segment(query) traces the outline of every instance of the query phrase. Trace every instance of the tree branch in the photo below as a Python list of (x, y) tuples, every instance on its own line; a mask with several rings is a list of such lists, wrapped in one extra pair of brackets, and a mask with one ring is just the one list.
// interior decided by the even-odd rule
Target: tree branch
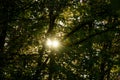
[(72, 35), (76, 32), (78, 31), (83, 27), (92, 22), (94, 21), (91, 19), (87, 21), (83, 21), (78, 24), (71, 32), (64, 36), (64, 39), (62, 41), (66, 39)]
[(111, 28), (107, 29), (103, 31), (92, 34), (83, 39), (80, 40), (72, 44), (71, 44), (67, 46), (71, 46), (79, 44), (84, 42), (98, 35), (100, 35), (114, 29), (115, 28)]

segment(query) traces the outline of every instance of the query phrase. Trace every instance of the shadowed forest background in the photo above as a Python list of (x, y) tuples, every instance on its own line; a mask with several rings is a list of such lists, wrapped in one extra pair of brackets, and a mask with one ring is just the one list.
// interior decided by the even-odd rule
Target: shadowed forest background
[[(120, 74), (120, 5), (119, 7), (120, 1), (118, 0), (0, 0), (0, 80), (116, 80)], [(47, 40), (57, 40), (59, 43), (58, 47), (54, 47), (46, 45)]]

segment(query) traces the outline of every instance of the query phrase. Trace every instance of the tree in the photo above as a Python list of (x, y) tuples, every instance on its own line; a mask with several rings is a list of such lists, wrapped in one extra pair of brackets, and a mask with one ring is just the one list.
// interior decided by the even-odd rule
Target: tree
[[(107, 0), (105, 1), (101, 0), (95, 1), (97, 0), (86, 0), (88, 1), (83, 0), (79, 1), (80, 0), (50, 0), (52, 1), (46, 0), (16, 0), (18, 1), (1, 0), (1, 9), (0, 18), (1, 16), (0, 23), (1, 23), (0, 28), (1, 28), (0, 33), (0, 60), (1, 58), (0, 65), (0, 73), (1, 79), (10, 79), (14, 80), (18, 79), (23, 80), (21, 79), (32, 80), (46, 80), (44, 79), (52, 80), (56, 80), (60, 79), (65, 80), (94, 80), (92, 79), (99, 80), (106, 80), (115, 79), (119, 72), (119, 56), (120, 50), (119, 52), (120, 43), (119, 45), (120, 39), (120, 28), (119, 17), (117, 13), (113, 10), (111, 2)], [(60, 44), (58, 48), (46, 45), (47, 40), (58, 40)], [(4, 61), (4, 66), (3, 64)]]

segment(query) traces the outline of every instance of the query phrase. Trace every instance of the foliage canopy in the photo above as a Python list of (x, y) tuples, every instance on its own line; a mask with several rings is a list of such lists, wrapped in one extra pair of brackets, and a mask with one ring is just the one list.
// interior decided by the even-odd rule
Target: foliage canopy
[[(120, 72), (120, 43), (120, 22), (119, 9), (114, 4), (118, 4), (112, 0), (55, 0), (0, 0), (0, 79), (11, 80), (17, 80), (15, 79), (24, 80), (81, 80), (116, 80)], [(51, 48), (46, 45), (46, 41), (49, 39), (54, 40), (58, 40), (60, 44), (58, 48)]]

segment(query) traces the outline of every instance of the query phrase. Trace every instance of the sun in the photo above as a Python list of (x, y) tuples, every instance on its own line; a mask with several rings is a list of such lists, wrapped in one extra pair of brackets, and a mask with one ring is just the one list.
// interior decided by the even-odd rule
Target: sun
[(46, 43), (48, 47), (52, 48), (50, 47), (54, 48), (57, 48), (59, 45), (59, 41), (57, 40), (52, 40), (48, 39)]
[(58, 47), (59, 46), (59, 42), (57, 40), (53, 40), (52, 45), (54, 47)]
[(49, 45), (49, 47), (52, 46), (52, 42), (49, 38), (46, 43), (48, 47)]

